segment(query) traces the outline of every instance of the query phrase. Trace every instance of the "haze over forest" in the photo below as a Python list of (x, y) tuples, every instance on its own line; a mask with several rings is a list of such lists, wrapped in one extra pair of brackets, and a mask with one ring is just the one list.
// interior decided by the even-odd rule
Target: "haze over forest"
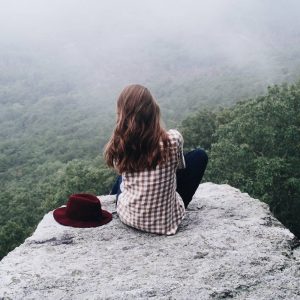
[[(251, 0), (241, 1), (234, 0), (218, 1), (108, 1), (30, 1), (25, 2), (15, 1), (1, 1), (0, 20), (1, 52), (1, 65), (5, 72), (1, 72), (2, 82), (6, 79), (8, 83), (20, 79), (27, 93), (43, 88), (45, 79), (50, 90), (44, 91), (44, 96), (51, 95), (51, 89), (64, 93), (85, 90), (86, 95), (78, 105), (98, 104), (98, 109), (111, 111), (117, 96), (122, 88), (129, 83), (139, 83), (147, 85), (163, 105), (167, 118), (178, 118), (168, 111), (172, 106), (172, 99), (181, 97), (180, 105), (184, 113), (199, 107), (199, 103), (220, 104), (232, 104), (235, 100), (248, 97), (265, 90), (267, 85), (275, 82), (292, 81), (299, 75), (300, 55), (300, 34), (299, 1), (255, 1)], [(192, 98), (187, 103), (185, 94), (187, 89)]]
[[(0, 258), (16, 246), (30, 234), (44, 213), (65, 202), (69, 194), (82, 191), (106, 194), (114, 176), (105, 168), (101, 159), (102, 149), (111, 134), (115, 119), (116, 100), (123, 87), (132, 83), (139, 83), (148, 87), (160, 104), (163, 118), (168, 128), (181, 126), (181, 122), (196, 111), (206, 109), (214, 111), (219, 107), (232, 107), (235, 103), (266, 94), (269, 85), (285, 83), (290, 84), (300, 80), (300, 2), (296, 0), (208, 0), (202, 1), (190, 0), (112, 1), (46, 0), (11, 1), (0, 0), (0, 234)], [(187, 127), (185, 139), (188, 146), (196, 143)], [(266, 194), (264, 187), (261, 194), (253, 192), (253, 196), (259, 197)], [(215, 140), (208, 137), (207, 151)], [(244, 185), (234, 185), (250, 193)], [(200, 147), (204, 143), (201, 136)], [(199, 123), (200, 130), (205, 126)]]

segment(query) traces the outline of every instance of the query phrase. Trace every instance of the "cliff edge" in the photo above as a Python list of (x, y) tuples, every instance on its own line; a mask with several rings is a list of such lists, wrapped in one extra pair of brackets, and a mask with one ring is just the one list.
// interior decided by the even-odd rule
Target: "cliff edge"
[(51, 212), (44, 216), (33, 235), (27, 239), (22, 245), (11, 252), (0, 262), (0, 299), (147, 299), (152, 297), (162, 299), (222, 299), (226, 298), (247, 299), (300, 299), (300, 251), (299, 242), (292, 233), (273, 217), (269, 210), (268, 205), (230, 186), (205, 183), (200, 185), (175, 236), (163, 236), (140, 232), (121, 223), (115, 211), (114, 196), (101, 196), (102, 207), (113, 212), (113, 220), (107, 225), (95, 228), (80, 229), (62, 226), (55, 222)]

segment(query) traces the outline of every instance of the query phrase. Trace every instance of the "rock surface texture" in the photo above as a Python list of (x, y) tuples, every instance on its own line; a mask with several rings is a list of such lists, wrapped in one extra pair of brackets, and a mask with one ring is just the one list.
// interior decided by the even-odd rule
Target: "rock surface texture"
[(114, 196), (101, 196), (103, 207), (113, 212), (113, 220), (105, 226), (94, 228), (81, 229), (62, 226), (54, 221), (52, 212), (48, 213), (40, 223), (33, 235), (20, 246), (6, 256), (0, 263), (0, 299), (146, 299), (150, 298), (167, 299), (300, 299), (300, 251), (299, 242), (289, 230), (285, 228), (271, 214), (267, 205), (230, 186), (205, 183), (200, 185), (175, 236), (162, 236), (141, 232), (122, 224), (115, 212)]

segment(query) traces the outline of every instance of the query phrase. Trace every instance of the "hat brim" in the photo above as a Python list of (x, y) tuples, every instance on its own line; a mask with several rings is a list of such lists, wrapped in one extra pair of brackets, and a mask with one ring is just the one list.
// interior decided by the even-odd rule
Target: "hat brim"
[(82, 221), (71, 219), (66, 215), (66, 207), (62, 207), (55, 209), (53, 212), (53, 216), (56, 221), (60, 224), (65, 226), (69, 226), (73, 227), (82, 228), (96, 227), (104, 225), (108, 223), (112, 220), (112, 214), (107, 211), (102, 209), (101, 212), (99, 209), (99, 213), (100, 215), (102, 211), (102, 216), (101, 220), (91, 221)]

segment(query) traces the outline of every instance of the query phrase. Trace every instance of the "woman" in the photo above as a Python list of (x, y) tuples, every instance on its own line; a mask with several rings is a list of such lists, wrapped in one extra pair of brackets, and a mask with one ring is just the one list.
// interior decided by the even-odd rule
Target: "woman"
[(160, 121), (160, 108), (147, 88), (140, 85), (134, 84), (124, 88), (119, 97), (117, 104), (117, 123), (111, 138), (106, 146), (104, 155), (108, 165), (114, 168), (120, 174), (112, 190), (112, 194), (117, 194), (117, 212), (122, 222), (134, 228), (153, 233), (170, 235), (175, 234), (180, 223), (184, 217), (185, 211), (195, 192), (203, 176), (208, 160), (206, 153), (202, 150), (198, 149), (183, 155), (183, 139), (180, 133), (173, 129), (166, 131), (162, 128)]

